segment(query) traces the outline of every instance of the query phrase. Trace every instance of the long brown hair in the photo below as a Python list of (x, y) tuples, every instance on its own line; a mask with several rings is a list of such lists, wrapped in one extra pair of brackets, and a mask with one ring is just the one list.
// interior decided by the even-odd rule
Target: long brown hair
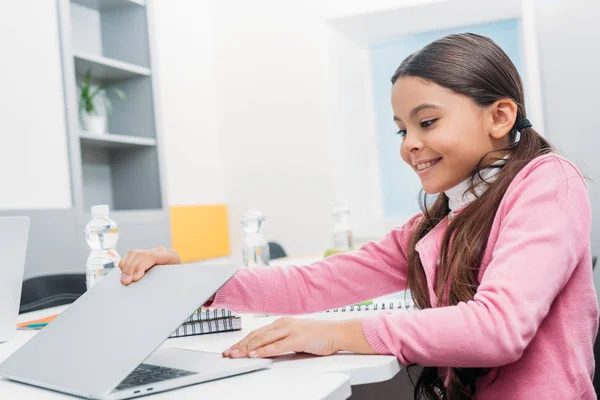
[[(472, 300), (479, 285), (478, 276), (492, 225), (499, 205), (511, 181), (525, 165), (538, 156), (554, 151), (551, 144), (530, 127), (522, 129), (520, 133), (514, 127), (509, 134), (510, 146), (497, 154), (487, 154), (480, 161), (470, 177), (469, 191), (477, 196), (474, 189), (477, 184), (487, 185), (487, 190), (453, 219), (443, 236), (434, 286), (438, 304), (431, 304), (425, 273), (419, 256), (415, 249), (416, 244), (442, 220), (449, 214), (448, 197), (442, 192), (430, 205), (425, 193), (421, 206), (423, 215), (412, 236), (408, 256), (408, 285), (415, 303), (420, 308), (454, 305)], [(504, 51), (488, 37), (468, 33), (450, 35), (435, 41), (405, 59), (398, 68), (392, 78), (392, 84), (402, 76), (419, 77), (470, 98), (482, 107), (488, 106), (501, 99), (510, 99), (518, 106), (516, 121), (526, 117), (521, 79), (514, 65)], [(488, 374), (491, 369), (477, 368), (448, 368), (449, 381), (445, 388), (436, 367), (425, 367), (415, 386), (415, 399), (437, 400), (443, 398), (451, 400), (467, 400), (475, 398), (477, 379)], [(493, 183), (485, 180), (480, 172), (489, 168), (500, 168)], [(492, 165), (489, 160), (500, 159), (507, 151), (509, 156), (505, 163)]]

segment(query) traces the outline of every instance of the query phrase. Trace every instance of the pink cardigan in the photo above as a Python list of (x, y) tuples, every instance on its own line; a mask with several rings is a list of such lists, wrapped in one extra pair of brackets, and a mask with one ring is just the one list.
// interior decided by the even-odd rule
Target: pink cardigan
[[(453, 306), (428, 309), (410, 313), (389, 312), (362, 319), (362, 326), (368, 342), (378, 353), (395, 355), (403, 365), (416, 363), (426, 366), (451, 367), (492, 367), (492, 372), (478, 382), (477, 399), (561, 399), (596, 399), (591, 380), (594, 372), (593, 344), (597, 333), (599, 315), (592, 274), (590, 239), (591, 214), (585, 182), (575, 166), (556, 155), (544, 155), (533, 160), (513, 180), (500, 205), (494, 221), (479, 276), (480, 284), (473, 300)], [(406, 289), (408, 242), (420, 216), (416, 216), (403, 226), (393, 230), (378, 242), (369, 242), (356, 251), (332, 256), (311, 266), (244, 268), (217, 292), (212, 307), (225, 307), (241, 312), (262, 312), (285, 315), (310, 313), (350, 304)], [(432, 304), (437, 302), (432, 288), (441, 237), (448, 223), (446, 218), (415, 246), (425, 269)]]

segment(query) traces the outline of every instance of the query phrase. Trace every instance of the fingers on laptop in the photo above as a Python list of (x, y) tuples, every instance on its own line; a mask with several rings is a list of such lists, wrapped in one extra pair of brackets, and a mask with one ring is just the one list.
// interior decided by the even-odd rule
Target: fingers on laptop
[(156, 265), (168, 265), (181, 264), (181, 259), (179, 255), (175, 250), (167, 248), (163, 246), (159, 246), (149, 250), (132, 250), (121, 260), (119, 266), (122, 272), (121, 282), (126, 285), (141, 279), (149, 269)]
[(163, 246), (159, 246), (151, 250), (156, 255), (156, 265), (168, 265), (181, 264), (181, 259), (179, 255), (175, 250), (167, 248)]
[(156, 255), (154, 251), (150, 250), (130, 250), (127, 254), (120, 262), (119, 266), (122, 272), (121, 282), (126, 285), (139, 280), (144, 276), (145, 272), (156, 264)]

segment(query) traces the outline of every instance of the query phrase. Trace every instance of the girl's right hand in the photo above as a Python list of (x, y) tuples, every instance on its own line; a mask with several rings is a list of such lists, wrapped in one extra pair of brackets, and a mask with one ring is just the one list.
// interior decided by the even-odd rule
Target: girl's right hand
[(120, 261), (119, 266), (122, 272), (121, 280), (121, 284), (128, 285), (133, 282), (140, 280), (149, 269), (156, 265), (168, 265), (181, 264), (181, 260), (178, 254), (175, 250), (165, 248), (163, 245), (149, 250), (130, 250), (125, 257)]

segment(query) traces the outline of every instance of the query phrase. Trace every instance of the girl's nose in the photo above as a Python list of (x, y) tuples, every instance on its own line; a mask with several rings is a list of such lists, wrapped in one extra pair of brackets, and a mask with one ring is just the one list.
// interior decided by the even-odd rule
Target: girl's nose
[(417, 134), (407, 132), (402, 143), (402, 149), (408, 153), (421, 150), (423, 146), (423, 144)]

